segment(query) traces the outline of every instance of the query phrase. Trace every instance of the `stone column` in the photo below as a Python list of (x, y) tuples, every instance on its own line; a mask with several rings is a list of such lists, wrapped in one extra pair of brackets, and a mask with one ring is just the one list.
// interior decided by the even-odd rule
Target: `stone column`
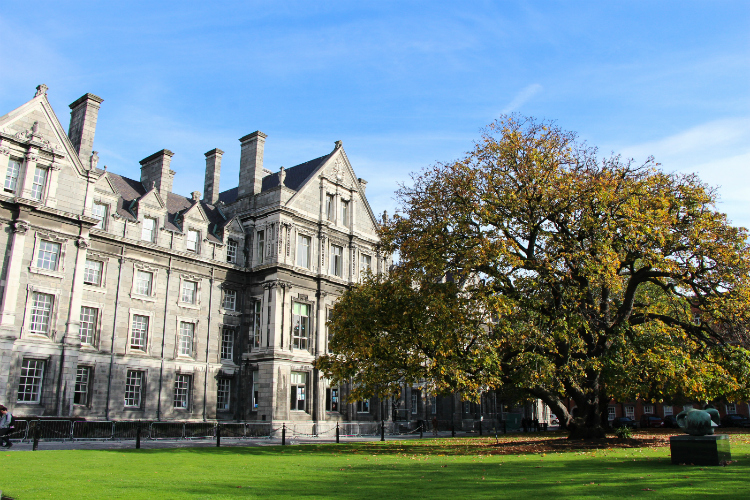
[[(26, 217), (27, 213), (22, 210), (19, 214), (19, 219), (13, 223), (12, 228), (10, 255), (5, 280), (5, 286), (2, 301), (2, 307), (0, 313), (0, 328), (9, 330), (11, 335), (17, 338), (19, 333), (16, 329), (16, 314), (18, 306), (18, 295), (23, 256), (25, 244), (26, 234), (29, 228), (29, 223), (20, 217)], [(24, 311), (20, 311), (21, 316)]]
[(54, 208), (57, 201), (55, 197), (58, 183), (58, 178), (60, 169), (60, 165), (54, 161), (54, 156), (53, 161), (48, 170), (47, 182), (45, 187), (46, 191), (46, 200), (44, 196), (42, 198), (45, 202), (46, 206)]
[(87, 251), (90, 242), (84, 237), (79, 237), (76, 242), (77, 248), (73, 281), (71, 289), (71, 295), (68, 319), (66, 325), (65, 340), (68, 345), (80, 345), (80, 339), (79, 335), (81, 303), (83, 292), (83, 283)]
[(30, 149), (25, 156), (25, 161), (23, 181), (23, 189), (19, 189), (17, 190), (20, 196), (28, 199), (32, 199), (32, 185), (38, 158), (35, 150)]

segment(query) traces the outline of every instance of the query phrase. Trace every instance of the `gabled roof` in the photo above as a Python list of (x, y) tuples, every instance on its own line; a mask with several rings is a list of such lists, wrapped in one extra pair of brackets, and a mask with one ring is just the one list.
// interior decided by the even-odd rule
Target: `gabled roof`
[[(335, 149), (331, 153), (295, 166), (285, 169), (286, 176), (285, 177), (284, 186), (297, 192), (304, 184), (306, 180), (335, 153)], [(261, 192), (270, 190), (279, 186), (279, 180), (278, 171), (265, 176), (262, 180)], [(223, 192), (219, 193), (219, 200), (226, 204), (233, 203), (237, 198), (238, 188), (236, 187)]]

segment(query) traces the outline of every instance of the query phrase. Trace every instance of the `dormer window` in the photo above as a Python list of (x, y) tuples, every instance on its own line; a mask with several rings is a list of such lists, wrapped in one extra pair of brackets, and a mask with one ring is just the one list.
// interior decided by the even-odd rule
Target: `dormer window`
[(16, 160), (11, 159), (9, 162), (6, 173), (6, 177), (4, 187), (4, 191), (11, 193), (16, 193), (17, 185), (18, 178), (20, 170), (20, 162)]
[(93, 227), (97, 229), (105, 230), (105, 222), (107, 214), (107, 205), (98, 202), (94, 202), (92, 209), (92, 213), (95, 218), (99, 219), (99, 222)]
[(326, 197), (326, 216), (327, 220), (332, 221), (333, 221), (334, 217), (334, 196), (331, 194), (327, 194)]
[(142, 228), (142, 240), (150, 242), (154, 242), (155, 231), (156, 227), (156, 221), (155, 219), (147, 217), (143, 219)]
[(199, 232), (194, 230), (188, 230), (187, 235), (187, 250), (193, 252), (198, 253), (199, 243)]
[(340, 224), (343, 226), (348, 227), (349, 223), (349, 202), (347, 201), (343, 201), (342, 199), (341, 204), (341, 217)]
[(233, 240), (228, 240), (227, 245), (227, 262), (232, 263), (236, 263), (237, 261), (238, 243)]

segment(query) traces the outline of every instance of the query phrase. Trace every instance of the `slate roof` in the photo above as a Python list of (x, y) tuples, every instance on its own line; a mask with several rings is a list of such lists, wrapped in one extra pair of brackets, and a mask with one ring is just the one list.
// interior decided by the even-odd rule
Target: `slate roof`
[[(132, 179), (107, 171), (108, 178), (120, 194), (116, 211), (119, 216), (131, 221), (137, 220), (130, 208), (135, 206), (137, 201), (150, 192), (137, 180)], [(323, 164), (334, 154), (335, 150), (328, 154), (295, 166), (285, 169), (286, 174), (284, 184), (288, 188), (298, 191), (312, 175)], [(167, 220), (163, 223), (166, 229), (178, 232), (183, 232), (181, 225), (176, 221), (181, 213), (185, 212), (193, 206), (195, 202), (191, 199), (174, 193), (166, 193)], [(228, 222), (214, 205), (199, 201), (209, 221), (211, 230), (207, 236), (210, 241), (221, 242), (213, 233), (220, 233), (219, 229), (223, 228)], [(279, 186), (278, 172), (264, 176), (262, 180), (262, 191), (270, 190)], [(219, 194), (219, 201), (229, 204), (235, 201), (238, 195), (238, 188), (234, 187)], [(101, 174), (105, 171), (97, 169)]]

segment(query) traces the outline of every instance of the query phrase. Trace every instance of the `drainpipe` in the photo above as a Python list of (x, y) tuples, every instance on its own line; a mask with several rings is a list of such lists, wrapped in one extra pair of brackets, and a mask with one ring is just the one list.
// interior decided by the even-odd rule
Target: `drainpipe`
[(209, 292), (209, 303), (208, 305), (209, 309), (207, 321), (208, 321), (207, 328), (206, 353), (204, 384), (203, 409), (203, 420), (206, 421), (207, 391), (207, 384), (209, 373), (209, 361), (210, 339), (211, 324), (212, 304), (212, 300), (214, 284), (214, 267), (211, 267), (211, 276), (209, 280), (210, 285)]
[(167, 331), (169, 296), (169, 288), (171, 276), (173, 257), (170, 255), (169, 262), (169, 266), (166, 271), (167, 279), (165, 295), (164, 321), (163, 328), (161, 351), (158, 398), (157, 401), (157, 421), (161, 420), (161, 397), (163, 385), (164, 362), (165, 348), (165, 343)]
[[(125, 247), (124, 244), (121, 248), (121, 256), (119, 260), (118, 278), (115, 301), (115, 309), (113, 317), (113, 327), (110, 348), (111, 352), (109, 368), (105, 414), (105, 419), (109, 421), (111, 388), (113, 375), (113, 369), (115, 353), (115, 344), (119, 299), (119, 295), (121, 287), (121, 279), (124, 260)], [(123, 224), (127, 227), (127, 221)]]

